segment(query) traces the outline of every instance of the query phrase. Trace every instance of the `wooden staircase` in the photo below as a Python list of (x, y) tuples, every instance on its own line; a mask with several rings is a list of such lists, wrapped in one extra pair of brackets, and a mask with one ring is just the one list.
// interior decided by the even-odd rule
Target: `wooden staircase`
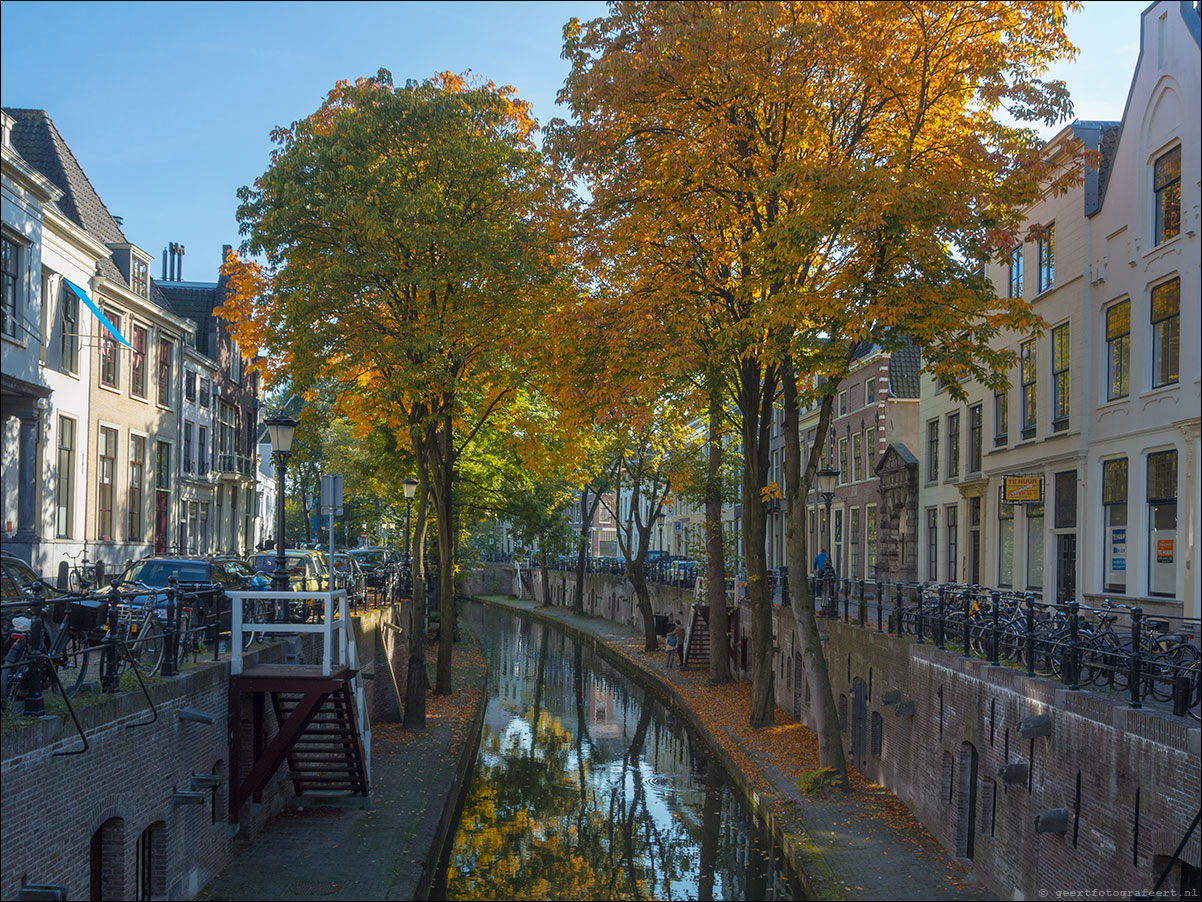
[[(297, 794), (369, 794), (368, 767), (369, 734), (357, 722), (357, 703), (352, 681), (358, 671), (344, 666), (324, 675), (320, 665), (265, 665), (248, 668), (230, 679), (230, 824), (237, 824), (242, 806), (249, 801), (260, 801), (262, 791), (286, 760), (289, 777)], [(242, 736), (241, 716), (243, 694), (251, 699), (251, 762), (245, 777), (241, 776)], [(268, 741), (265, 699), (270, 698), (279, 728)]]
[[(709, 665), (710, 647), (709, 604), (693, 603), (685, 642), (685, 666), (707, 669)], [(729, 658), (733, 666), (737, 664), (736, 651), (738, 646), (739, 626), (738, 608), (728, 608), (730, 631), (730, 639), (728, 645)]]

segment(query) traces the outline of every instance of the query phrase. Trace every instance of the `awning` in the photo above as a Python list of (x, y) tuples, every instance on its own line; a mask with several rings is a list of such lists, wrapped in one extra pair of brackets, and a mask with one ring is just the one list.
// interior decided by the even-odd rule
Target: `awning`
[(64, 278), (63, 282), (76, 296), (83, 300), (86, 305), (93, 313), (112, 336), (116, 338), (120, 343), (132, 349), (130, 344), (81, 287)]

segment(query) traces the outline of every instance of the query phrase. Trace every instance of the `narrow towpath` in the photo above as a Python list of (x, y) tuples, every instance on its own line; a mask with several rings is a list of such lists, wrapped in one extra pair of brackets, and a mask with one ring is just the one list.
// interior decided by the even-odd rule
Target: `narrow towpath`
[(695, 726), (726, 754), (770, 813), (775, 832), (807, 874), (817, 896), (827, 899), (947, 900), (995, 898), (935, 840), (894, 795), (852, 770), (852, 791), (803, 796), (796, 785), (798, 777), (819, 768), (815, 735), (778, 708), (775, 727), (753, 731), (747, 724), (751, 685), (741, 682), (719, 687), (707, 685), (708, 673), (693, 669), (664, 669), (664, 652), (644, 653), (641, 630), (560, 607), (543, 608), (532, 601), (490, 595), (479, 599), (495, 606), (512, 608), (600, 641), (666, 688), (691, 715)]

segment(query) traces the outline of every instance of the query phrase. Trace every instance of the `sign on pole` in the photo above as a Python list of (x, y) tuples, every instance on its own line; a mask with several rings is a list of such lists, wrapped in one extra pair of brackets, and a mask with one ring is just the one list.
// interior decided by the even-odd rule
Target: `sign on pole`
[(321, 477), (320, 503), (322, 515), (343, 515), (343, 477), (339, 475), (327, 475)]

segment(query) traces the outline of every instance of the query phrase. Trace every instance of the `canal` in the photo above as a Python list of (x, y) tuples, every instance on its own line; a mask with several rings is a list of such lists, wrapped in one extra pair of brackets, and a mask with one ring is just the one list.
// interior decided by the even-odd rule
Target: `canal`
[(438, 898), (458, 899), (801, 899), (801, 889), (714, 757), (685, 723), (621, 672), (565, 634), (532, 621), (479, 604), (469, 604), (463, 615), (481, 638), (490, 666), (489, 691), (478, 756)]

